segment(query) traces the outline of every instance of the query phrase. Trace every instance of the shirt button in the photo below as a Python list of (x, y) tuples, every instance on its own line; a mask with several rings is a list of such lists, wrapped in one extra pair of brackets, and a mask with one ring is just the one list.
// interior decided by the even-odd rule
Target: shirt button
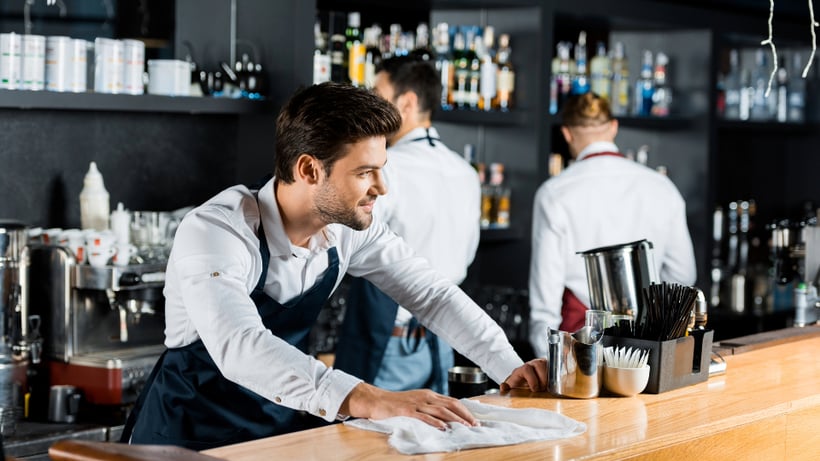
[(274, 401), (277, 403), (281, 403), (282, 401), (281, 397), (277, 396), (278, 397), (275, 397)]
[(319, 413), (319, 415), (323, 417), (326, 416), (326, 410), (322, 409), (320, 409), (318, 413)]

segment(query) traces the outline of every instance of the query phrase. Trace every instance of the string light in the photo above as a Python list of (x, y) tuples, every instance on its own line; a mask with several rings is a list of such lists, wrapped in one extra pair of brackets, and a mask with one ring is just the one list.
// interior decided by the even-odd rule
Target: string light
[[(774, 4), (774, 0), (770, 0), (770, 10), (768, 20), (768, 38), (760, 43), (763, 45), (769, 45), (772, 51), (773, 61), (772, 71), (768, 83), (767, 89), (765, 93), (765, 97), (768, 97), (771, 91), (772, 83), (775, 77), (777, 68), (777, 54), (776, 47), (773, 41), (773, 26)], [(808, 0), (810, 4), (812, 0)]]
[(816, 36), (815, 29), (819, 25), (815, 20), (812, 0), (808, 0), (808, 4), (809, 8), (811, 24), (810, 28), (812, 39), (812, 51), (809, 58), (806, 66), (802, 74), (803, 79), (804, 77), (805, 79), (811, 66), (815, 55), (816, 49)]

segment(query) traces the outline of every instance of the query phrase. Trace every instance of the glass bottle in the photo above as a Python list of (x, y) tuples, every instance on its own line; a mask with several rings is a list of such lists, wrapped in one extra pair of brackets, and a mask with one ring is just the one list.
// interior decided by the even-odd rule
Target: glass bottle
[(776, 107), (775, 118), (777, 121), (782, 123), (787, 121), (788, 115), (788, 72), (784, 66), (779, 66), (776, 72), (776, 85), (775, 89), (776, 95)]
[(313, 84), (318, 84), (330, 81), (330, 74), (331, 62), (329, 53), (327, 53), (327, 43), (326, 34), (322, 33), (320, 23), (317, 19), (314, 28), (314, 44), (313, 69)]
[(625, 54), (624, 46), (622, 42), (616, 42), (613, 50), (612, 65), (612, 82), (610, 95), (611, 111), (614, 116), (622, 116), (627, 115), (629, 108), (629, 72), (628, 61)]
[(792, 59), (792, 69), (789, 74), (788, 89), (787, 118), (789, 122), (801, 123), (805, 121), (806, 84), (805, 80), (802, 76), (803, 66), (801, 56), (799, 52), (794, 52)]
[(434, 54), (430, 46), (430, 35), (427, 23), (422, 22), (417, 25), (415, 39), (415, 44), (410, 54), (410, 55), (425, 61), (432, 61), (434, 58)]
[(575, 47), (575, 59), (576, 69), (572, 79), (571, 94), (583, 94), (590, 91), (590, 86), (589, 79), (587, 75), (587, 61), (586, 38), (586, 31), (580, 31), (578, 41)]
[(379, 38), (381, 34), (381, 29), (378, 25), (374, 25), (364, 30), (364, 44), (365, 48), (364, 69), (364, 79), (366, 88), (373, 88), (375, 84), (375, 68), (381, 63), (382, 57), (382, 53), (378, 46)]
[(760, 121), (772, 120), (774, 114), (771, 105), (773, 103), (776, 109), (776, 93), (771, 93), (767, 98), (766, 93), (768, 88), (769, 72), (767, 65), (767, 60), (765, 51), (761, 49), (756, 51), (755, 60), (755, 66), (752, 73), (752, 83), (753, 91), (751, 109), (751, 120)]
[(436, 52), (436, 59), (435, 64), (440, 76), (441, 90), (441, 95), (440, 102), (442, 110), (449, 110), (453, 108), (452, 91), (454, 76), (452, 61), (452, 56), (450, 50), (450, 44), (449, 25), (446, 23), (439, 23), (436, 27), (434, 40)]
[(510, 38), (508, 34), (501, 34), (499, 37), (499, 45), (496, 54), (495, 64), (497, 68), (496, 87), (496, 96), (493, 105), (502, 111), (506, 112), (512, 108), (515, 89), (515, 71), (511, 59), (511, 53)]
[(654, 82), (654, 91), (652, 95), (651, 115), (659, 117), (666, 117), (670, 115), (672, 100), (672, 89), (669, 87), (667, 79), (667, 68), (669, 60), (665, 53), (659, 52), (656, 56), (656, 63), (653, 76)]
[(480, 82), (480, 92), (481, 98), (479, 106), (485, 111), (490, 111), (497, 108), (493, 106), (493, 100), (495, 99), (497, 91), (497, 66), (493, 59), (494, 37), (494, 29), (490, 26), (485, 28), (483, 39), (483, 44), (480, 50), (481, 69)]
[(570, 95), (572, 78), (572, 62), (570, 58), (570, 44), (566, 42), (559, 42), (557, 45), (557, 59), (551, 82), (551, 90), (550, 113), (555, 115), (559, 111), (567, 97)]
[(462, 109), (467, 107), (467, 97), (470, 74), (470, 66), (471, 56), (469, 56), (465, 36), (461, 31), (455, 33), (453, 41), (453, 61), (454, 81), (452, 90), (453, 107)]
[(348, 16), (348, 24), (345, 33), (345, 43), (348, 57), (347, 61), (348, 77), (352, 85), (359, 87), (365, 86), (365, 61), (366, 47), (363, 42), (363, 35), (360, 26), (360, 14), (357, 12), (351, 12)]
[(478, 28), (471, 28), (467, 35), (470, 45), (468, 53), (469, 65), (469, 74), (467, 98), (467, 105), (469, 109), (475, 110), (479, 110), (480, 92), (481, 62), (479, 55), (481, 48), (483, 48), (483, 38), (478, 32)]
[(740, 95), (741, 89), (741, 77), (739, 65), (739, 51), (733, 48), (730, 52), (730, 65), (729, 70), (724, 79), (725, 107), (723, 114), (724, 118), (728, 120), (736, 120), (740, 119), (740, 109), (741, 99)]
[(633, 113), (636, 116), (647, 116), (651, 115), (652, 99), (655, 87), (653, 77), (653, 59), (652, 52), (648, 50), (644, 50), (640, 77), (636, 82), (635, 89)]
[(590, 60), (590, 88), (592, 92), (605, 99), (610, 100), (610, 95), (611, 75), (612, 71), (610, 58), (607, 56), (605, 44), (602, 42), (598, 42), (595, 56)]

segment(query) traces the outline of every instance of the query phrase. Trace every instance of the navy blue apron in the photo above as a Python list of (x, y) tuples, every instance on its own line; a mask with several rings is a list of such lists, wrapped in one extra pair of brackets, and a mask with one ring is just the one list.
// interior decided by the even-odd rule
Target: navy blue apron
[[(169, 444), (200, 450), (267, 437), (321, 425), (324, 421), (315, 417), (306, 418), (299, 412), (277, 404), (223, 377), (208, 353), (203, 342), (199, 340), (187, 346), (167, 350), (157, 363), (126, 424), (121, 441), (139, 444)], [(259, 229), (263, 268), (261, 277), (251, 296), (257, 307), (263, 323), (274, 334), (307, 353), (308, 335), (318, 316), (319, 312), (334, 289), (339, 273), (338, 255), (335, 247), (328, 249), (329, 266), (323, 277), (309, 290), (285, 304), (278, 303), (263, 292), (270, 256), (261, 223)]]
[[(338, 344), (336, 345), (334, 367), (362, 379), (368, 383), (373, 384), (382, 362), (387, 344), (392, 334), (398, 307), (397, 303), (367, 280), (360, 278), (351, 278), (351, 283), (349, 287), (344, 320), (340, 331)], [(443, 391), (447, 378), (441, 371), (439, 351), (437, 337), (427, 330), (424, 339), (428, 342), (432, 363), (432, 373), (424, 387)], [(413, 317), (407, 330), (411, 332), (420, 324)]]

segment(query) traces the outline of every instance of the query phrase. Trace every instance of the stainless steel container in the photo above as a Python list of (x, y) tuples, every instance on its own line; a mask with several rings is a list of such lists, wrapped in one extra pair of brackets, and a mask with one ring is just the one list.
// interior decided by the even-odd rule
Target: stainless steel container
[(21, 261), (27, 242), (26, 226), (18, 221), (0, 220), (0, 333), (0, 404), (0, 434), (7, 435), (14, 433), (17, 421), (22, 417), (22, 393), (26, 375), (27, 361), (13, 353), (14, 342), (22, 333), (19, 327), (21, 315), (17, 308), (21, 305), (22, 288), (21, 283)]
[(556, 330), (550, 330), (548, 341), (549, 360), (547, 365), (549, 381), (548, 387), (551, 393), (559, 396), (575, 398), (594, 398), (598, 396), (602, 384), (603, 348), (602, 343), (603, 333), (594, 330), (588, 325), (571, 334), (567, 332)]
[(610, 311), (616, 314), (632, 315), (636, 322), (640, 319), (644, 304), (642, 290), (653, 283), (658, 283), (659, 279), (652, 252), (654, 246), (647, 239), (634, 242), (592, 249), (578, 253), (584, 258), (590, 297), (590, 308)]

